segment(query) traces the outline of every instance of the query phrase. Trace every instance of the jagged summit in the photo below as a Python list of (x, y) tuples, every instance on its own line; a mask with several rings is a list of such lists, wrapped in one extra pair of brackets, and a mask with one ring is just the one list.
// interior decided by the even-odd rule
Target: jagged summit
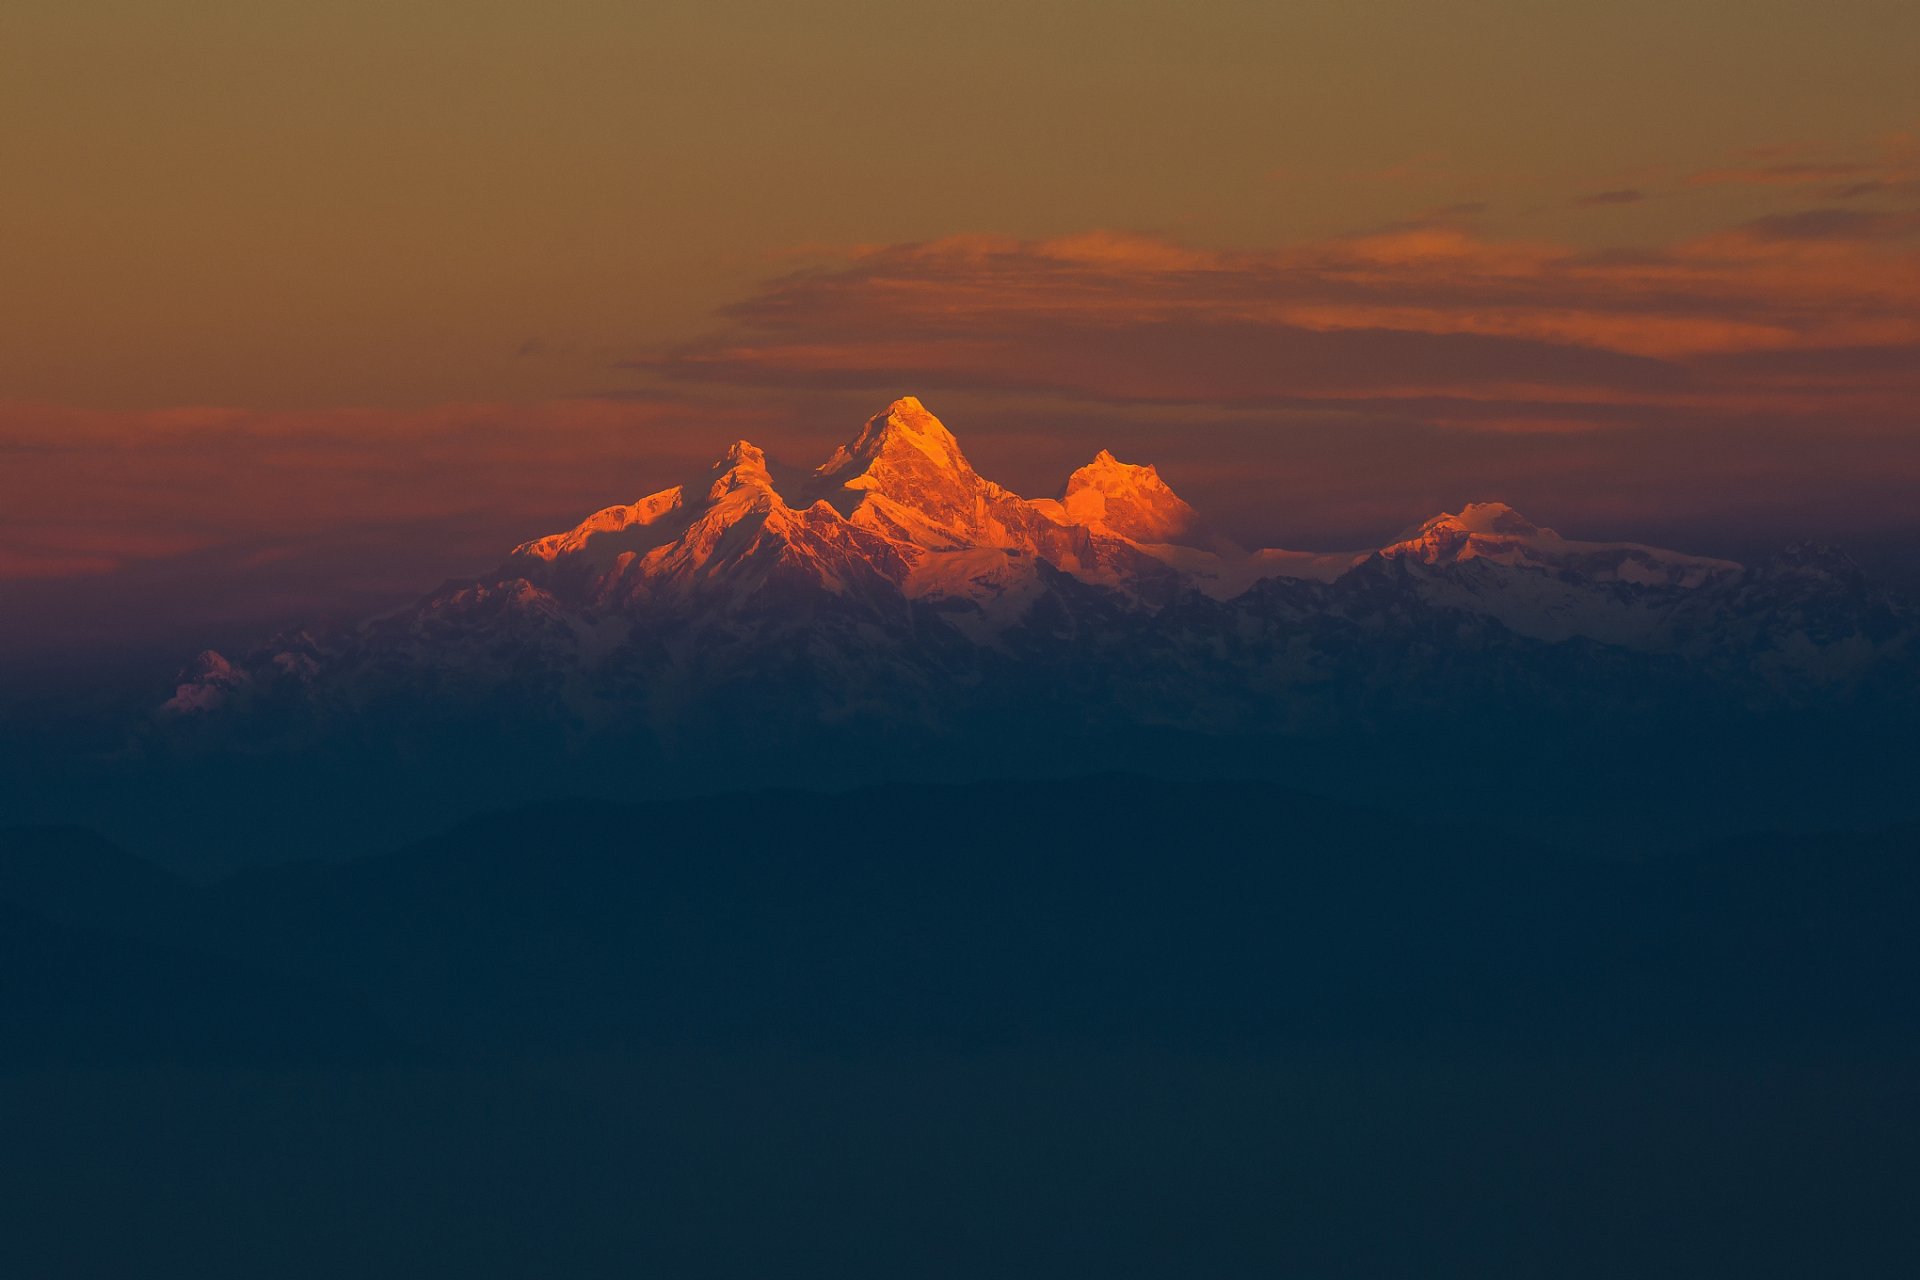
[(765, 469), (767, 456), (763, 450), (749, 441), (742, 439), (731, 444), (716, 465), (716, 469), (724, 465), (729, 468), (744, 466)]
[(728, 494), (744, 489), (763, 490), (774, 494), (773, 480), (764, 451), (747, 441), (741, 440), (734, 443), (714, 466), (715, 478), (709, 490), (709, 499), (717, 502)]
[(1084, 526), (1142, 543), (1163, 544), (1187, 542), (1199, 531), (1201, 522), (1196, 512), (1165, 483), (1154, 466), (1123, 463), (1105, 448), (1090, 463), (1074, 472), (1062, 491), (1058, 506), (1066, 523)]
[(1022, 500), (979, 476), (948, 429), (914, 397), (904, 397), (867, 421), (856, 439), (840, 447), (814, 473), (806, 497), (824, 500), (855, 523), (927, 549), (947, 549), (977, 545), (1003, 545), (1009, 537), (1005, 522), (1023, 523), (1026, 513), (1012, 509)]
[(1044, 593), (1036, 577), (1043, 565), (1153, 608), (1188, 590), (1228, 600), (1266, 577), (1332, 582), (1369, 557), (1435, 567), (1472, 563), (1521, 567), (1596, 581), (1694, 586), (1738, 569), (1733, 564), (1626, 543), (1589, 543), (1565, 539), (1501, 502), (1475, 502), (1424, 521), (1374, 552), (1247, 551), (1207, 525), (1150, 464), (1126, 463), (1106, 448), (1068, 478), (1057, 499), (1026, 499), (978, 474), (950, 430), (918, 399), (907, 395), (865, 421), (856, 435), (810, 472), (787, 470), (750, 441), (735, 441), (706, 473), (627, 505), (604, 508), (573, 528), (516, 547), (513, 562), (541, 589), (558, 589), (559, 577), (600, 597), (636, 600), (695, 582), (711, 586), (734, 574), (742, 591), (787, 578), (845, 591), (850, 584), (883, 581), (905, 598), (964, 601), (986, 610), (1019, 612)]
[(1544, 544), (1561, 542), (1557, 532), (1534, 524), (1504, 502), (1467, 503), (1459, 512), (1443, 512), (1407, 529), (1380, 551), (1383, 556), (1409, 558), (1432, 564), (1492, 557), (1509, 562)]
[(1402, 534), (1400, 540), (1408, 541), (1433, 532), (1492, 535), (1526, 538), (1538, 536), (1558, 537), (1553, 530), (1536, 525), (1506, 503), (1500, 502), (1467, 503), (1458, 513), (1442, 513)]
[(586, 553), (600, 539), (632, 529), (650, 526), (681, 507), (683, 500), (683, 486), (675, 486), (643, 498), (634, 503), (605, 508), (593, 514), (572, 529), (533, 540), (516, 547), (513, 552), (514, 559), (526, 557), (548, 561)]
[(856, 439), (840, 447), (816, 472), (821, 478), (857, 476), (882, 461), (904, 461), (902, 450), (913, 450), (941, 469), (972, 472), (953, 434), (917, 398), (909, 396), (894, 401), (886, 410), (868, 419)]

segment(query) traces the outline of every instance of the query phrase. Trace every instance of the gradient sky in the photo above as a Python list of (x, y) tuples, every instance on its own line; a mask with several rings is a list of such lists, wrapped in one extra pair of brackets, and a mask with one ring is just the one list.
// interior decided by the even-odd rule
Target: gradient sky
[(808, 463), (894, 394), (917, 392), (950, 422), (983, 472), (1038, 494), (1103, 445), (1159, 465), (1179, 490), (1253, 542), (1356, 546), (1464, 501), (1498, 496), (1569, 533), (1647, 538), (1738, 556), (1806, 533), (1846, 539), (1883, 558), (1920, 532), (1920, 5), (1877, 0), (1234, 3), (554, 3), (13, 0), (0, 11), (0, 661), (210, 636), (384, 602), (486, 564), (502, 547), (648, 489), (742, 433)]

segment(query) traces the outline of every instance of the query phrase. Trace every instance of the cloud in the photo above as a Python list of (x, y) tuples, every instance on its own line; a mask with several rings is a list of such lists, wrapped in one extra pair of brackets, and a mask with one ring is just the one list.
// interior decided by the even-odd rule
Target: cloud
[(1904, 238), (1920, 232), (1920, 210), (1893, 212), (1870, 212), (1852, 209), (1818, 208), (1760, 218), (1744, 225), (1742, 230), (1758, 239), (1782, 241), (1860, 241)]
[(1106, 233), (1037, 241), (971, 236), (862, 251), (835, 265), (786, 275), (729, 309), (718, 330), (629, 364), (672, 382), (839, 389), (904, 386), (1064, 396), (1082, 401), (1392, 412), (1439, 425), (1558, 430), (1642, 420), (1808, 412), (1911, 413), (1917, 403), (1832, 389), (1784, 398), (1778, 386), (1744, 383), (1708, 358), (1734, 353), (1877, 347), (1920, 351), (1919, 259), (1896, 242), (1913, 215), (1820, 210), (1758, 221), (1659, 249), (1594, 254), (1551, 244), (1487, 239), (1452, 226), (1428, 225), (1252, 252), (1207, 251), (1159, 238)]
[(1598, 191), (1576, 198), (1573, 203), (1579, 206), (1590, 207), (1612, 206), (1639, 203), (1647, 198), (1645, 192), (1636, 188), (1622, 188)]
[(1688, 185), (1699, 187), (1710, 186), (1730, 186), (1787, 187), (1812, 185), (1853, 178), (1874, 172), (1874, 166), (1865, 163), (1796, 161), (1754, 166), (1720, 167), (1697, 172), (1687, 179)]
[(1827, 189), (1825, 193), (1831, 199), (1853, 200), (1877, 197), (1920, 198), (1920, 176), (1891, 176), (1843, 184)]
[(1910, 198), (1920, 195), (1920, 147), (1911, 136), (1896, 134), (1878, 141), (1871, 159), (1795, 156), (1791, 149), (1777, 148), (1750, 152), (1736, 159), (1767, 163), (1737, 163), (1695, 172), (1685, 182), (1692, 188), (1737, 187), (1790, 191), (1815, 187), (1826, 199), (1852, 201), (1885, 197)]

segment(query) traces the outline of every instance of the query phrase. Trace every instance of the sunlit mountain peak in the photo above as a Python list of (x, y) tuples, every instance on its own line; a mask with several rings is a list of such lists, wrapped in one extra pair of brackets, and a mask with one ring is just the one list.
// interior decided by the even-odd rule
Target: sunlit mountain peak
[(1200, 523), (1197, 513), (1162, 480), (1154, 466), (1123, 463), (1104, 448), (1092, 462), (1074, 472), (1063, 489), (1059, 507), (1066, 521), (1144, 543), (1179, 543), (1195, 533)]
[(1457, 512), (1443, 512), (1406, 529), (1395, 539), (1395, 543), (1413, 542), (1425, 538), (1459, 538), (1475, 535), (1524, 538), (1559, 536), (1552, 530), (1536, 525), (1504, 501), (1467, 503)]
[(1587, 541), (1565, 538), (1551, 528), (1536, 525), (1504, 502), (1469, 503), (1456, 513), (1443, 513), (1426, 520), (1380, 550), (1381, 557), (1433, 565), (1479, 562), (1544, 570), (1553, 575), (1574, 575), (1588, 583), (1627, 583), (1691, 588), (1739, 572), (1741, 566), (1733, 562), (1682, 553), (1637, 543)]
[(822, 478), (838, 478), (848, 487), (857, 487), (851, 482), (879, 465), (919, 464), (919, 458), (942, 470), (973, 472), (953, 435), (917, 398), (909, 396), (894, 401), (886, 410), (867, 420), (857, 438), (839, 448), (817, 471)]
[(715, 478), (709, 492), (709, 499), (718, 501), (728, 494), (744, 488), (773, 492), (773, 483), (765, 453), (761, 449), (747, 441), (741, 440), (731, 445), (725, 454), (714, 466)]

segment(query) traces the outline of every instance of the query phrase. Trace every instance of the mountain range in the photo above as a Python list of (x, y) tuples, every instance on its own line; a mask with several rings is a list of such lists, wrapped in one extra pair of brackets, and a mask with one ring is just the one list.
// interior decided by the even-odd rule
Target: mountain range
[(915, 398), (897, 400), (811, 472), (788, 469), (742, 440), (706, 472), (516, 547), (493, 573), (445, 585), (410, 607), (346, 630), (292, 632), (236, 659), (207, 651), (184, 673), (160, 717), (163, 734), (312, 738), (384, 710), (412, 717), (533, 718), (573, 737), (611, 733), (663, 743), (848, 725), (943, 729), (1036, 714), (1058, 726), (1151, 725), (1201, 732), (1312, 732), (1420, 718), (1582, 712), (1618, 716), (1885, 708), (1915, 705), (1920, 610), (1875, 585), (1838, 550), (1802, 543), (1756, 566), (1634, 543), (1570, 540), (1493, 501), (1434, 516), (1378, 547), (1333, 553), (1244, 548), (1183, 501), (1153, 469), (1103, 453), (1071, 475), (1056, 498), (1026, 499), (976, 473), (951, 432)]

